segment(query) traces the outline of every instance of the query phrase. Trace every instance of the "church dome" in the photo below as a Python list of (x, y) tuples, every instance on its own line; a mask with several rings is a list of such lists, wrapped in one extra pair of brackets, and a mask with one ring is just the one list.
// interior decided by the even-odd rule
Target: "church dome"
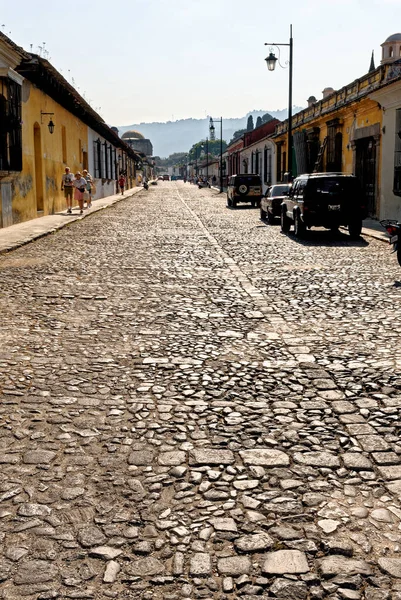
[(390, 36), (386, 39), (384, 43), (391, 42), (401, 41), (401, 33), (397, 33)]
[(133, 130), (129, 130), (131, 131), (127, 131), (122, 135), (121, 139), (145, 139), (145, 138), (140, 132)]

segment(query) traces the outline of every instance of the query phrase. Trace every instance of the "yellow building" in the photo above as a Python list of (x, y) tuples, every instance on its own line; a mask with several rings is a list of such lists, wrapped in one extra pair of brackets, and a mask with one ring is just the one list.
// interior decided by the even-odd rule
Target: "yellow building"
[[(401, 73), (389, 80), (387, 71), (393, 66), (386, 62), (376, 69), (372, 63), (369, 73), (336, 91), (329, 87), (323, 91), (323, 99), (318, 101), (313, 97), (309, 98), (307, 108), (293, 116), (292, 126), (293, 140), (293, 175), (311, 172), (342, 172), (355, 174), (361, 182), (366, 197), (369, 216), (376, 217), (382, 213), (380, 203), (384, 201), (381, 195), (381, 181), (382, 163), (381, 152), (383, 112), (382, 105), (375, 98), (374, 93), (386, 86), (393, 85), (401, 80)], [(288, 139), (287, 134), (288, 120), (277, 125), (274, 140), (277, 146), (276, 171), (277, 181), (283, 181), (287, 166)]]
[(135, 185), (135, 169), (140, 160), (139, 155), (122, 140), (118, 136), (48, 61), (37, 55), (26, 52), (17, 46), (4, 34), (0, 33), (0, 226), (4, 227), (44, 215), (52, 214), (65, 209), (65, 201), (61, 186), (62, 176), (67, 165), (74, 172), (87, 169), (95, 179), (96, 191), (95, 199), (115, 193), (120, 172), (127, 176), (129, 188)]

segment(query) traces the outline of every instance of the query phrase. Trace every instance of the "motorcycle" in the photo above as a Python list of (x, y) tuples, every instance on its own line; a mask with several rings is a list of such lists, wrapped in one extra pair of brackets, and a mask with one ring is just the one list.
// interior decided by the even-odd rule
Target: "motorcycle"
[(390, 245), (394, 246), (393, 251), (391, 252), (396, 252), (397, 256), (397, 261), (401, 267), (401, 237), (400, 239), (401, 231), (401, 223), (396, 220), (387, 219), (385, 220), (381, 220), (380, 223), (386, 230), (390, 237), (389, 241)]
[(145, 190), (148, 190), (149, 186), (147, 182), (145, 180), (143, 183), (143, 186)]

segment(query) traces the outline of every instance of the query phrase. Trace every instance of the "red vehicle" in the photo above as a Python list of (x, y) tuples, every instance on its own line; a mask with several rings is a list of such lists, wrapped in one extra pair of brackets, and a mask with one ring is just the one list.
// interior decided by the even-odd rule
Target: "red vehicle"
[(169, 175), (168, 174), (164, 174), (166, 175), (163, 175), (163, 180), (165, 181), (169, 181), (170, 179)]

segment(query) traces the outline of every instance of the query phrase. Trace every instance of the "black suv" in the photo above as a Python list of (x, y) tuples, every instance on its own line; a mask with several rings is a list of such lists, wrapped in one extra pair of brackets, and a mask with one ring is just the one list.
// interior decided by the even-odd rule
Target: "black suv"
[(243, 174), (239, 175), (234, 175), (229, 178), (227, 189), (227, 207), (236, 207), (238, 202), (251, 202), (252, 207), (259, 206), (262, 195), (262, 184), (260, 175), (256, 174)]
[(350, 236), (355, 240), (361, 235), (362, 221), (366, 216), (365, 200), (358, 180), (355, 176), (339, 173), (312, 173), (298, 176), (293, 182), (288, 194), (283, 200), (281, 206), (281, 231), (287, 233), (290, 229), (293, 221), (294, 225), (294, 232), (296, 237), (303, 237), (308, 227), (319, 226), (335, 231), (341, 226), (347, 226)]

